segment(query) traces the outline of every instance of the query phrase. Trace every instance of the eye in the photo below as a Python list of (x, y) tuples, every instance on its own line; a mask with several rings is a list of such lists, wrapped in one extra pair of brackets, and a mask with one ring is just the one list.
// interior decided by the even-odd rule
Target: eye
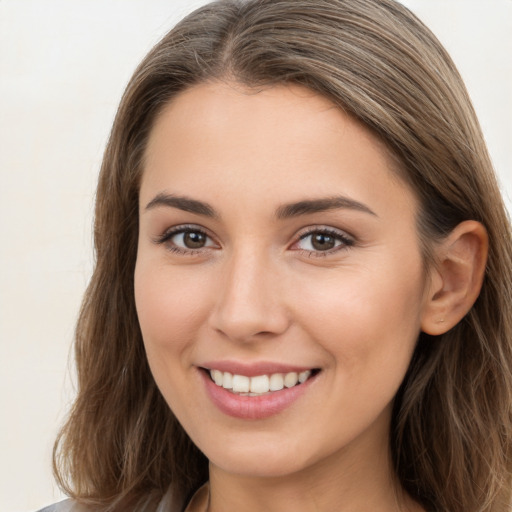
[(217, 247), (214, 241), (200, 228), (192, 226), (177, 226), (165, 232), (162, 236), (157, 238), (155, 241), (160, 244), (164, 244), (171, 250), (180, 253), (188, 253), (211, 247)]
[(190, 249), (198, 249), (207, 246), (208, 241), (208, 237), (204, 233), (196, 231), (188, 231), (179, 233), (172, 236), (170, 240), (179, 247)]
[(294, 244), (293, 249), (302, 250), (311, 253), (326, 253), (333, 252), (350, 247), (354, 245), (354, 240), (350, 237), (342, 232), (331, 229), (326, 229), (316, 228), (300, 235), (299, 241)]

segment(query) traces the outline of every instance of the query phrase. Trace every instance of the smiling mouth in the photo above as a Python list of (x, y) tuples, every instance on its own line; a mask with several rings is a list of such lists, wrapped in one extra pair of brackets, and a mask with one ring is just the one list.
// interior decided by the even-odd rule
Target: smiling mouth
[(279, 373), (267, 374), (250, 377), (244, 375), (234, 374), (214, 369), (204, 369), (209, 375), (211, 380), (218, 386), (234, 394), (241, 396), (260, 396), (283, 390), (285, 388), (290, 388), (301, 385), (311, 378), (319, 373), (320, 369), (313, 369), (300, 372)]

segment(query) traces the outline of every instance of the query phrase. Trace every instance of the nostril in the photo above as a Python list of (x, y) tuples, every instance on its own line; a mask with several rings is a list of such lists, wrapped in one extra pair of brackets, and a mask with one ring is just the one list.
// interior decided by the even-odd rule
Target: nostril
[(245, 267), (242, 269), (234, 270), (229, 282), (220, 288), (213, 307), (210, 313), (209, 324), (214, 330), (230, 340), (241, 342), (267, 340), (286, 331), (290, 323), (288, 311), (285, 305), (281, 303), (280, 296), (266, 280), (270, 279), (261, 271), (256, 275), (247, 276), (247, 272), (255, 275), (255, 269), (249, 270)]

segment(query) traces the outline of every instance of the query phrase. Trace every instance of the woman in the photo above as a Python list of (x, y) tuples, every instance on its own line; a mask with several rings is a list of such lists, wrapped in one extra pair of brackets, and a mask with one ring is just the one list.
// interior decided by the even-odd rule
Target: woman
[(55, 471), (62, 488), (75, 500), (56, 506), (55, 510), (255, 510), (506, 511), (511, 504), (511, 335), (512, 245), (510, 228), (477, 120), (455, 66), (432, 34), (405, 8), (392, 0), (228, 0), (213, 3), (188, 16), (148, 54), (130, 81), (117, 114), (99, 178), (95, 231), (97, 263), (77, 327), (76, 354), (79, 384), (77, 400), (55, 447)]

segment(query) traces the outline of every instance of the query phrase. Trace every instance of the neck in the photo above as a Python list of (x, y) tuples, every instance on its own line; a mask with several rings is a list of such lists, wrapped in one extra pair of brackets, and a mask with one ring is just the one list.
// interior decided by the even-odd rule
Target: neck
[(323, 510), (335, 510), (341, 512), (364, 512), (370, 510), (379, 510), (379, 512), (421, 512), (423, 509), (402, 491), (392, 469), (391, 458), (387, 444), (380, 443), (378, 450), (376, 445), (350, 446), (301, 470), (285, 475), (260, 476), (233, 474), (210, 463), (210, 505), (207, 512), (221, 512), (227, 510), (242, 510), (246, 512), (309, 512)]

